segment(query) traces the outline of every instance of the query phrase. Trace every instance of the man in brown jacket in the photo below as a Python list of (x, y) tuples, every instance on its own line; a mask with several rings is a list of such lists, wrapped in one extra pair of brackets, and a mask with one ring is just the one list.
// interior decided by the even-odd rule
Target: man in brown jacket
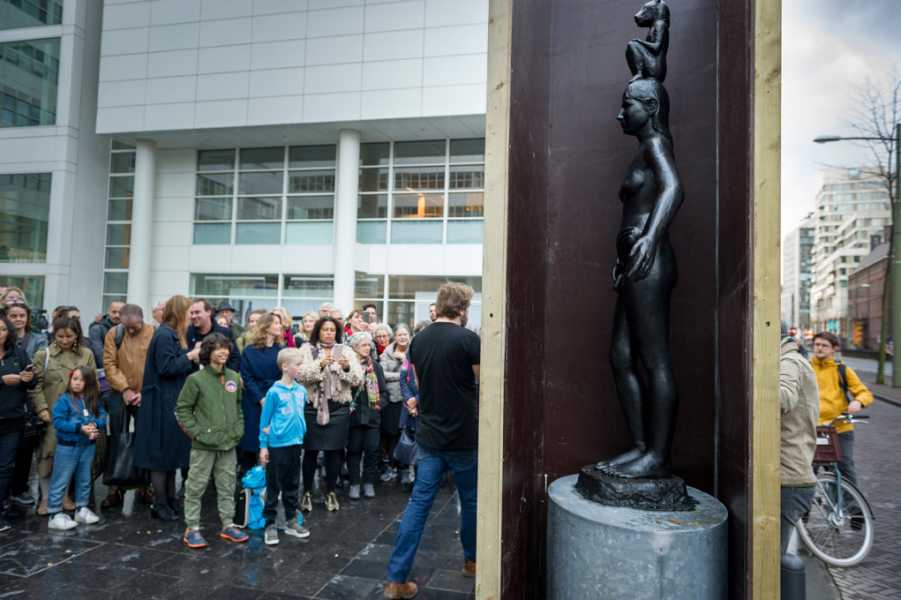
[[(143, 322), (143, 313), (141, 307), (133, 304), (126, 304), (120, 311), (121, 323), (108, 331), (104, 339), (103, 361), (107, 379), (113, 391), (108, 396), (111, 435), (119, 433), (121, 414), (126, 406), (136, 407), (140, 406), (145, 362), (149, 346), (154, 333), (154, 327)], [(101, 505), (101, 509), (110, 509), (122, 505), (122, 494), (117, 488), (111, 487), (108, 495)]]
[(800, 353), (797, 341), (786, 335), (781, 342), (780, 367), (781, 442), (780, 454), (781, 470), (781, 550), (784, 555), (794, 525), (809, 508), (814, 495), (816, 480), (812, 466), (816, 443), (816, 428), (819, 412), (819, 392), (816, 377), (810, 364)]

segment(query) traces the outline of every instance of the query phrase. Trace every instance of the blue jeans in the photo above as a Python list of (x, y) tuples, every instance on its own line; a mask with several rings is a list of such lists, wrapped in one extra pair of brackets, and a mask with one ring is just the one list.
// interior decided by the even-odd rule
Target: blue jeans
[(92, 481), (92, 474), (91, 469), (97, 447), (93, 444), (71, 446), (58, 444), (55, 451), (53, 468), (49, 485), (48, 502), (48, 513), (53, 514), (61, 512), (65, 493), (74, 474), (75, 482), (75, 503), (77, 508), (88, 506)]
[(406, 582), (412, 567), (426, 521), (444, 475), (448, 470), (452, 472), (462, 507), (460, 536), (465, 559), (474, 561), (476, 554), (477, 467), (477, 450), (454, 451), (429, 449), (420, 445), (418, 449), (416, 478), (411, 496), (403, 516), (396, 536), (394, 549), (389, 561), (387, 579), (393, 582)]

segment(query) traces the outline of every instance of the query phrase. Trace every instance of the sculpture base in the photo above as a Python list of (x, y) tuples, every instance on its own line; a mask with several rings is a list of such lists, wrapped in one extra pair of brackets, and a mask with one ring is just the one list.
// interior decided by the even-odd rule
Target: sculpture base
[(721, 503), (711, 496), (690, 487), (687, 492), (696, 506), (692, 513), (648, 511), (602, 505), (586, 499), (576, 491), (576, 474), (556, 480), (549, 488), (547, 563), (548, 584), (547, 597), (551, 600), (724, 600), (727, 592), (727, 511)]
[(589, 465), (582, 468), (575, 489), (587, 499), (604, 505), (654, 511), (690, 511), (695, 509), (696, 502), (689, 494), (684, 480), (674, 476), (658, 479), (628, 479), (610, 475), (595, 469), (594, 465)]

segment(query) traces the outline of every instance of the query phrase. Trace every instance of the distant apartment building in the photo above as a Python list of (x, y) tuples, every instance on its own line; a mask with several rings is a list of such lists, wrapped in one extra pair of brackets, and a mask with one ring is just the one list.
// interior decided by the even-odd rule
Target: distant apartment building
[(891, 221), (890, 199), (882, 181), (857, 169), (831, 169), (822, 173), (822, 182), (816, 198), (814, 245), (812, 255), (810, 298), (812, 328), (830, 331), (847, 340), (852, 334), (848, 310), (848, 286), (849, 276), (873, 250), (885, 240), (885, 228)]
[(850, 341), (853, 348), (875, 351), (879, 349), (883, 314), (883, 293), (888, 262), (888, 241), (876, 247), (867, 257), (862, 260), (858, 268), (849, 277), (848, 295), (849, 299), (849, 318), (851, 325)]
[(782, 318), (787, 324), (805, 329), (810, 328), (810, 298), (812, 255), (816, 228), (814, 214), (810, 212), (797, 227), (788, 234), (783, 241), (782, 252), (782, 296), (781, 300)]

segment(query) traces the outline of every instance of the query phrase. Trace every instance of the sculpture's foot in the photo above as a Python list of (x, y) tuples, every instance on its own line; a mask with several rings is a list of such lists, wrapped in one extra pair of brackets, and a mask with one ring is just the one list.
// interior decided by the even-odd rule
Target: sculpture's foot
[(632, 461), (640, 457), (644, 452), (644, 448), (636, 447), (611, 459), (598, 462), (595, 466), (595, 469), (601, 471), (605, 471), (610, 467), (616, 466), (622, 464)]
[(629, 83), (635, 82), (637, 80), (644, 78), (644, 74), (640, 68), (637, 73), (629, 80)]
[(670, 469), (668, 464), (659, 458), (652, 452), (646, 452), (639, 457), (629, 462), (614, 466), (609, 467), (604, 471), (611, 475), (624, 478), (642, 478), (653, 479), (667, 477), (670, 475)]

